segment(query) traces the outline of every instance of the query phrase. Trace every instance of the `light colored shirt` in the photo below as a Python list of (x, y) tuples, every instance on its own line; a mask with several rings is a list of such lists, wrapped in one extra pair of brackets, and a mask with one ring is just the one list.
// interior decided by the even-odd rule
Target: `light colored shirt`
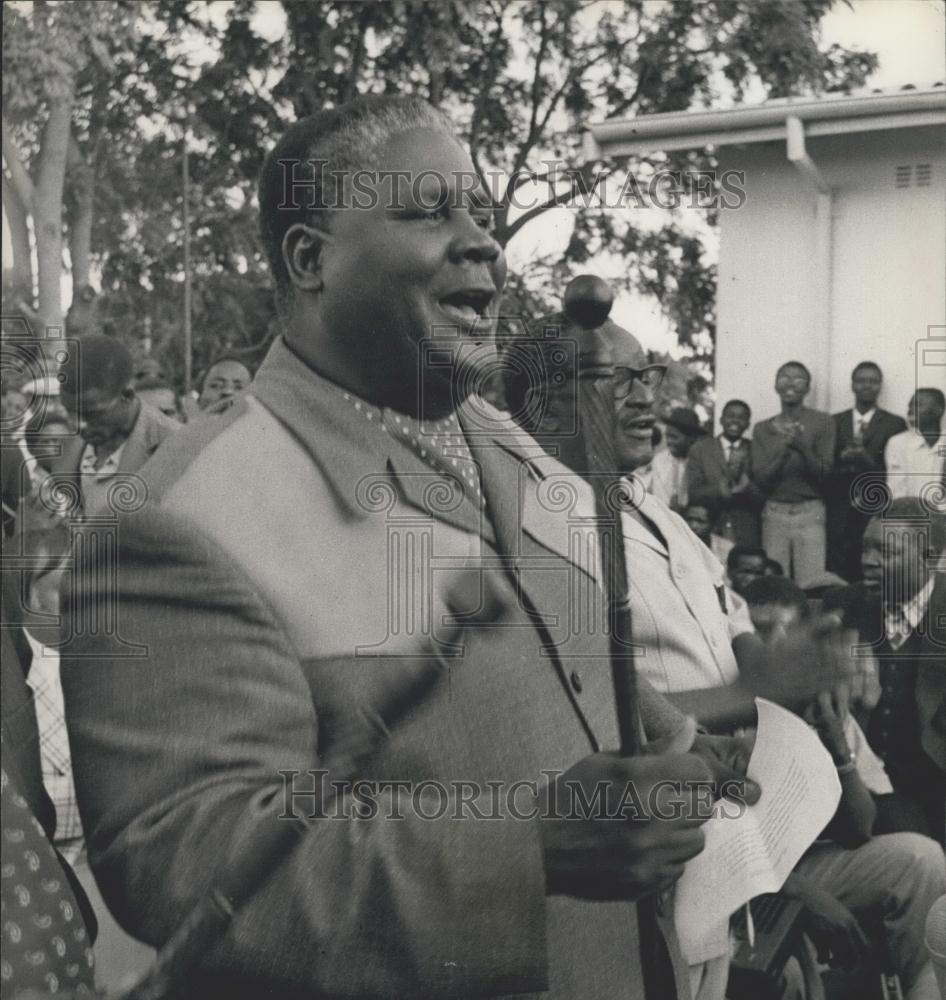
[(80, 468), (83, 510), (87, 512), (95, 512), (109, 509), (107, 499), (110, 482), (119, 472), (119, 465), (127, 438), (116, 450), (97, 463), (94, 445), (87, 444), (82, 454)]
[(876, 412), (876, 408), (874, 408), (862, 414), (856, 409), (852, 410), (853, 435), (855, 440), (862, 442), (865, 435), (869, 427), (871, 420)]
[(622, 515), (628, 571), (634, 641), (646, 647), (637, 661), (638, 669), (659, 692), (669, 693), (727, 685), (737, 680), (739, 670), (731, 644), (737, 635), (754, 631), (745, 603), (726, 587), (724, 566), (679, 517), (654, 496), (645, 494), (639, 512), (657, 528), (667, 545), (631, 513)]
[(651, 473), (649, 489), (651, 493), (665, 504), (670, 505), (675, 496), (678, 507), (682, 508), (686, 506), (687, 499), (686, 476), (687, 458), (675, 458), (667, 448), (654, 455), (651, 465)]
[(946, 432), (943, 432), (931, 448), (923, 437), (912, 428), (890, 438), (885, 449), (885, 462), (887, 470), (887, 485), (893, 498), (906, 497), (919, 497), (924, 489), (931, 483), (943, 483), (946, 476)]
[(906, 604), (887, 608), (885, 614), (885, 631), (889, 644), (894, 651), (900, 648), (917, 628), (925, 615), (934, 589), (935, 577), (931, 577), (925, 586)]

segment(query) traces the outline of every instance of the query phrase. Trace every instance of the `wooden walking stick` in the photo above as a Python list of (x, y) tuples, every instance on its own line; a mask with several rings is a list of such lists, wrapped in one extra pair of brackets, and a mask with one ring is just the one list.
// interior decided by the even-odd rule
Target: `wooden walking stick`
[[(589, 274), (574, 278), (566, 288), (564, 299), (565, 316), (582, 331), (578, 348), (578, 406), (582, 469), (594, 489), (596, 517), (609, 629), (610, 659), (622, 756), (640, 755), (643, 748), (643, 731), (639, 714), (630, 602), (621, 513), (630, 503), (630, 491), (622, 485), (615, 452), (616, 409), (613, 384), (614, 368), (610, 343), (600, 331), (610, 312), (613, 296), (605, 281)], [(646, 1000), (667, 1000), (677, 995), (670, 964), (664, 960), (654, 895), (637, 901), (641, 964)]]

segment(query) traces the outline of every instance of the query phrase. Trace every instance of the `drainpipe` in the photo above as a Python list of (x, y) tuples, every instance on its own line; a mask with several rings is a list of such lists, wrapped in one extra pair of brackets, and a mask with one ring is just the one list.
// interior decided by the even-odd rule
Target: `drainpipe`
[[(832, 255), (833, 251), (832, 192), (825, 178), (807, 152), (803, 122), (798, 117), (789, 115), (786, 119), (787, 157), (815, 194), (815, 252), (812, 296), (815, 312), (815, 319), (818, 324), (818, 342), (821, 347), (820, 363), (813, 368), (830, 376), (832, 328)], [(829, 410), (828, 383), (828, 377), (823, 382), (824, 392), (818, 394), (821, 407)]]

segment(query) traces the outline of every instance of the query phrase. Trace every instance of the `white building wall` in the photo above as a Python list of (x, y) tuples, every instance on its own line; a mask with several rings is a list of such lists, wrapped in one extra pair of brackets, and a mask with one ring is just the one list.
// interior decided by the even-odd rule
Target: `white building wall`
[[(810, 405), (834, 412), (850, 405), (849, 372), (859, 360), (875, 359), (885, 371), (884, 407), (903, 414), (915, 383), (915, 345), (934, 327), (946, 324), (946, 152), (941, 129), (896, 129), (807, 140), (808, 151), (832, 188), (832, 258), (830, 264), (830, 325), (826, 324), (818, 288), (824, 272), (818, 258), (814, 192), (786, 159), (784, 142), (721, 149), (720, 169), (745, 170), (747, 199), (743, 208), (721, 212), (716, 380), (719, 406), (731, 397), (742, 397), (752, 406), (754, 420), (775, 413), (774, 372), (781, 363), (797, 357), (814, 372)], [(896, 167), (911, 166), (909, 187), (896, 188)], [(929, 164), (929, 183), (918, 187), (916, 165)], [(945, 369), (928, 369), (920, 381), (942, 380)]]

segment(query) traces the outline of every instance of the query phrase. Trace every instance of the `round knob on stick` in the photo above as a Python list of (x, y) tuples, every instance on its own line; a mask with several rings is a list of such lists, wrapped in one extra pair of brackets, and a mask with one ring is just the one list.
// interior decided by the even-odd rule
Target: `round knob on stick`
[(590, 330), (601, 326), (607, 318), (613, 305), (614, 297), (610, 287), (604, 280), (594, 275), (586, 274), (572, 279), (566, 288), (564, 296), (564, 309), (568, 318), (582, 328)]

